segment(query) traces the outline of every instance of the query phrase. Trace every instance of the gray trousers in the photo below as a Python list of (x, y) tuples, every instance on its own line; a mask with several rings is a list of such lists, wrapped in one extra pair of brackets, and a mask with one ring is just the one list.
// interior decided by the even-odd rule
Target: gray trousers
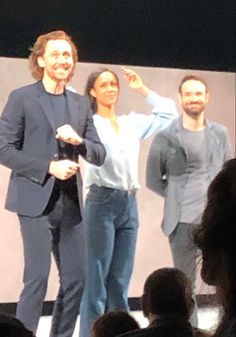
[(24, 250), (24, 259), (25, 263), (24, 272), (24, 287), (21, 293), (17, 308), (17, 318), (21, 320), (29, 329), (36, 333), (38, 324), (42, 311), (42, 306), (46, 293), (51, 261), (51, 253), (53, 252), (57, 267), (59, 276), (59, 291), (55, 303), (53, 312), (52, 325), (50, 335), (52, 337), (72, 337), (78, 314), (84, 283), (84, 259), (85, 249), (84, 245), (85, 239), (84, 227), (82, 221), (77, 225), (72, 225), (68, 222), (60, 220), (65, 219), (65, 207), (70, 210), (71, 215), (74, 215), (76, 220), (78, 209), (78, 204), (66, 196), (62, 194), (52, 206), (49, 213), (38, 217), (32, 218), (23, 216), (19, 216)]
[[(175, 229), (169, 236), (169, 242), (171, 250), (173, 261), (174, 267), (180, 270), (185, 273), (190, 280), (191, 281), (193, 293), (195, 292), (196, 274), (197, 261), (198, 251), (197, 247), (193, 244), (193, 225), (179, 222)], [(198, 325), (197, 308), (197, 304), (194, 296), (195, 305), (193, 313), (190, 320), (193, 326), (197, 327)]]

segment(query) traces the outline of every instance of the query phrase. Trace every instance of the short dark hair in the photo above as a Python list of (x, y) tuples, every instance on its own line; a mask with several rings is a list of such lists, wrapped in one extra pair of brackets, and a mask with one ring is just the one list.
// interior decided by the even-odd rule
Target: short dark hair
[(8, 315), (4, 314), (0, 314), (0, 336), (3, 337), (34, 337), (35, 335), (31, 331), (26, 328), (22, 322), (13, 316)]
[(31, 49), (31, 52), (29, 56), (29, 68), (31, 69), (31, 73), (34, 79), (38, 80), (42, 80), (43, 76), (43, 68), (40, 67), (38, 63), (38, 58), (39, 56), (43, 56), (48, 41), (53, 40), (65, 40), (70, 44), (72, 51), (72, 56), (74, 64), (72, 70), (68, 79), (68, 81), (72, 78), (75, 69), (76, 63), (78, 60), (78, 56), (77, 49), (70, 36), (63, 31), (59, 30), (57, 31), (53, 31), (39, 36)]
[(95, 113), (97, 112), (97, 107), (96, 98), (91, 95), (91, 90), (92, 90), (97, 79), (102, 73), (106, 72), (110, 72), (115, 78), (119, 88), (119, 79), (116, 73), (110, 69), (108, 68), (101, 68), (97, 70), (92, 72), (89, 76), (87, 80), (84, 92), (84, 94), (88, 96), (89, 98), (92, 111)]
[(136, 320), (126, 312), (117, 310), (118, 311), (113, 311), (106, 313), (96, 320), (93, 325), (92, 330), (94, 337), (114, 337), (121, 334), (134, 330), (139, 329), (139, 326)]
[(179, 88), (179, 93), (182, 94), (182, 87), (184, 83), (188, 81), (193, 80), (201, 82), (205, 87), (207, 93), (208, 91), (208, 85), (206, 81), (206, 80), (201, 77), (197, 75), (191, 75), (193, 74), (189, 75), (188, 75), (183, 78), (180, 83)]
[(190, 280), (187, 277), (183, 272), (175, 268), (162, 268), (155, 271), (149, 275), (144, 285), (143, 304), (143, 309), (146, 316), (150, 313), (158, 315), (168, 315), (177, 314), (182, 316), (188, 319), (191, 314), (193, 306), (192, 292)]

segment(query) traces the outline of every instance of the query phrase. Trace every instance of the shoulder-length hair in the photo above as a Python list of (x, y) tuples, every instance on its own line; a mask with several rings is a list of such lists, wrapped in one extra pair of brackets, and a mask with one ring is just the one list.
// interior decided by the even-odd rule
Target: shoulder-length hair
[(63, 31), (57, 30), (59, 31), (53, 31), (39, 36), (31, 49), (30, 48), (31, 52), (29, 58), (29, 67), (31, 71), (31, 73), (34, 79), (38, 80), (42, 80), (43, 76), (43, 68), (39, 66), (38, 61), (38, 57), (43, 56), (44, 53), (46, 48), (47, 42), (51, 40), (66, 40), (70, 45), (72, 50), (72, 54), (73, 62), (74, 64), (71, 72), (67, 80), (68, 82), (73, 76), (76, 64), (78, 60), (78, 56), (77, 49), (70, 36), (68, 35)]

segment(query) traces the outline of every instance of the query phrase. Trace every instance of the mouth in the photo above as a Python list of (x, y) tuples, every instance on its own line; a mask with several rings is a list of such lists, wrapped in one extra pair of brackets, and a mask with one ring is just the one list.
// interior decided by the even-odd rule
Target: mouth
[(193, 103), (189, 104), (189, 107), (192, 108), (200, 108), (201, 106), (201, 104), (196, 103)]
[(63, 72), (65, 72), (69, 70), (70, 69), (58, 68), (57, 67), (56, 71)]
[(55, 70), (60, 71), (67, 71), (71, 69), (71, 67), (69, 66), (58, 66), (60, 67), (55, 67)]
[(117, 94), (115, 93), (110, 93), (112, 94), (108, 94), (107, 97), (108, 98), (116, 98), (117, 96)]

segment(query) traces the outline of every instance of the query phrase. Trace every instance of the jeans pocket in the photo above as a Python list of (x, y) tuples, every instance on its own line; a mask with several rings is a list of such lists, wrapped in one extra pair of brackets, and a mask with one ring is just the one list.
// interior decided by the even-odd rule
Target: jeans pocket
[(115, 189), (111, 188), (104, 187), (102, 186), (92, 185), (87, 195), (87, 201), (88, 201), (95, 204), (103, 204), (109, 202), (115, 193)]

